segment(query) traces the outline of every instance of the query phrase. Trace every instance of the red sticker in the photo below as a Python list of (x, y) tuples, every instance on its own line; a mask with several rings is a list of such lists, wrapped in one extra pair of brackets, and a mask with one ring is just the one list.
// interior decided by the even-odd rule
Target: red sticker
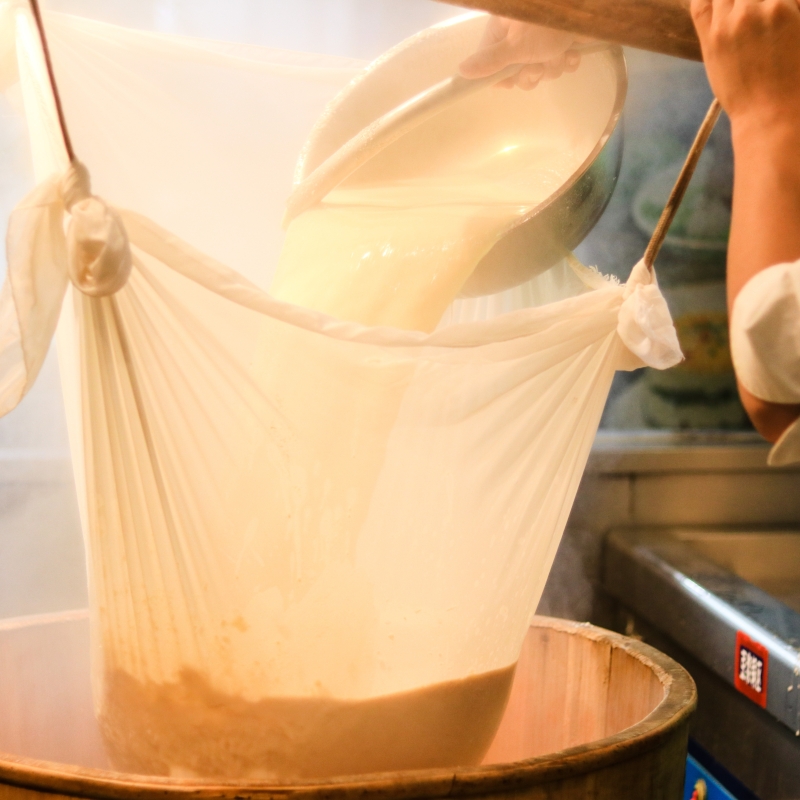
[(735, 687), (743, 694), (763, 708), (766, 707), (767, 696), (768, 666), (769, 653), (765, 647), (750, 638), (742, 632), (738, 630), (736, 640), (734, 680)]

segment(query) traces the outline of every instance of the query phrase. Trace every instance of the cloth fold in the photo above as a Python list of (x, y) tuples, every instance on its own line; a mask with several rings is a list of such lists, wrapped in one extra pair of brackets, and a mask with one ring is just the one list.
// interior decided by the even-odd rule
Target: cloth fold
[[(131, 271), (131, 255), (126, 231), (119, 214), (102, 200), (90, 195), (88, 173), (83, 165), (72, 165), (64, 176), (50, 178), (34, 189), (15, 209), (10, 216), (7, 234), (7, 277), (0, 293), (0, 416), (9, 413), (30, 390), (42, 366), (58, 323), (68, 279), (87, 296), (105, 296), (118, 291), (125, 283)], [(64, 234), (64, 217), (69, 211), (69, 220)]]
[[(0, 416), (12, 410), (30, 389), (42, 365), (54, 333), (68, 280), (89, 297), (103, 297), (119, 291), (129, 278), (132, 267), (131, 249), (123, 214), (135, 221), (144, 243), (160, 240), (168, 246), (175, 238), (139, 215), (117, 211), (92, 193), (89, 173), (85, 166), (77, 161), (61, 176), (53, 176), (31, 192), (12, 212), (8, 233), (8, 274), (0, 295)], [(616, 368), (626, 371), (646, 366), (664, 370), (680, 362), (683, 358), (668, 307), (654, 276), (641, 261), (635, 265), (626, 284), (618, 286), (608, 283), (606, 290), (621, 294), (616, 330), (626, 349)], [(224, 276), (227, 284), (238, 283), (262, 293), (247, 281), (207, 258), (206, 280), (213, 274), (212, 282)], [(351, 331), (354, 339), (364, 339), (365, 326), (338, 322), (312, 312), (310, 316), (322, 318), (324, 328)], [(62, 219), (68, 215), (66, 236)]]
[[(543, 279), (540, 305), (441, 328), (433, 333), (360, 325), (278, 301), (249, 279), (281, 244), (258, 236), (286, 196), (279, 178), (341, 71), (297, 65), (298, 57), (272, 54), (264, 62), (211, 56), (185, 42), (55, 18), (53, 48), (78, 151), (91, 155), (96, 188), (118, 200), (119, 210), (96, 198), (80, 164), (44, 181), (14, 212), (9, 237), (9, 275), (0, 302), (0, 411), (10, 411), (34, 380), (61, 312), (59, 355), (90, 578), (95, 704), (106, 739), (132, 747), (153, 740), (147, 719), (167, 719), (156, 698), (181, 696), (212, 711), (209, 723), (170, 733), (157, 758), (165, 773), (188, 774), (187, 756), (207, 747), (240, 777), (255, 773), (275, 754), (247, 746), (230, 749), (229, 733), (265, 699), (329, 698), (335, 702), (379, 698), (508, 668), (514, 663), (556, 554), (616, 369), (672, 363), (679, 356), (663, 298), (641, 266), (623, 287), (586, 268), (581, 279), (569, 265)], [(36, 168), (41, 176), (67, 167), (47, 83), (32, 39), (20, 59)]]
[[(754, 396), (769, 402), (784, 404), (800, 404), (800, 352), (796, 344), (800, 338), (800, 260), (772, 266), (758, 273), (747, 282), (738, 295), (734, 304), (731, 319), (731, 352), (738, 380)], [(770, 451), (768, 462), (771, 466), (781, 466), (800, 462), (800, 419), (787, 428)]]
[(47, 79), (30, 25), (19, 27), (20, 72), (37, 173), (48, 178), (14, 211), (9, 238), (9, 277), (0, 300), (0, 410), (9, 411), (30, 386), (48, 348), (60, 311), (59, 356), (90, 578), (95, 704), (106, 740), (132, 746), (153, 740), (147, 719), (167, 719), (157, 698), (179, 696), (213, 710), (209, 723), (170, 733), (157, 758), (164, 772), (188, 774), (187, 756), (208, 748), (242, 778), (264, 767), (274, 755), (247, 744), (231, 751), (229, 733), (264, 699), (366, 700), (496, 672), (514, 663), (556, 554), (616, 369), (671, 363), (679, 356), (662, 297), (641, 266), (623, 287), (588, 269), (566, 266), (542, 278), (537, 306), (442, 327), (431, 334), (348, 322), (276, 300), (259, 286), (282, 240), (261, 235), (281, 207), (291, 179), (287, 167), (331, 92), (347, 78), (340, 63), (311, 66), (305, 56), (267, 52), (256, 59), (213, 53), (190, 42), (51, 16), (52, 51), (78, 152), (90, 154), (96, 190), (117, 201), (115, 209), (96, 197), (81, 165), (68, 167)]
[(7, 275), (0, 294), (0, 416), (10, 412), (31, 388), (44, 361), (57, 325), (68, 280), (66, 246), (63, 225), (64, 208), (57, 179), (51, 179), (36, 187), (15, 209), (10, 216), (7, 233)]
[[(8, 235), (8, 275), (0, 295), (0, 414), (6, 414), (20, 402), (35, 380), (56, 328), (68, 279), (89, 297), (112, 295), (125, 285), (132, 268), (130, 242), (121, 214), (92, 193), (88, 169), (78, 161), (62, 176), (48, 179), (30, 193), (11, 214)], [(616, 331), (626, 348), (617, 369), (630, 370), (646, 366), (664, 370), (680, 362), (683, 358), (669, 311), (654, 277), (641, 260), (634, 268), (626, 285), (607, 289), (621, 294)], [(136, 220), (145, 240), (161, 239), (166, 242), (174, 238), (139, 216), (124, 212)], [(361, 325), (342, 325), (321, 315), (327, 328), (360, 329)], [(237, 282), (235, 274), (212, 266), (209, 271), (225, 275), (229, 282)], [(69, 219), (65, 236), (62, 219), (66, 213)], [(360, 330), (354, 338), (364, 338)]]
[[(769, 402), (788, 404), (800, 403), (800, 352), (795, 343), (800, 340), (800, 261), (775, 265), (758, 273), (748, 281), (737, 296), (731, 314), (731, 352), (738, 379), (754, 396)], [(780, 342), (786, 346), (776, 346)]]
[(634, 267), (624, 288), (622, 305), (620, 309), (617, 331), (632, 357), (629, 364), (619, 367), (628, 370), (646, 366), (662, 370), (674, 366), (684, 359), (667, 304), (658, 286), (655, 274), (648, 269), (642, 259)]

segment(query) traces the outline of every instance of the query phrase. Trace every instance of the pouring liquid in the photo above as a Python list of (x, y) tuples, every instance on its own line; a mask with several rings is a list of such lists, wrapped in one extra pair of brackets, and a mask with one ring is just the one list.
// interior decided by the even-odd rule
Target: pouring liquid
[(578, 165), (579, 158), (554, 142), (534, 142), (506, 144), (477, 162), (447, 164), (433, 174), (378, 184), (346, 184), (331, 193), (323, 204), (299, 216), (290, 224), (271, 292), (281, 300), (325, 312), (332, 316), (369, 325), (382, 325), (429, 332), (435, 328), (444, 313), (480, 261), (505, 232), (561, 186)]

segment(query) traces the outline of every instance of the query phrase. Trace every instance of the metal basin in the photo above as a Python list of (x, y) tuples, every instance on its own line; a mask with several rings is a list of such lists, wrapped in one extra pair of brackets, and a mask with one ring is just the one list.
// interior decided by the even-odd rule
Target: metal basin
[[(619, 174), (622, 151), (622, 129), (618, 126), (627, 89), (627, 71), (621, 48), (613, 47), (584, 57), (580, 70), (556, 81), (544, 82), (532, 92), (487, 89), (457, 103), (396, 141), (353, 174), (343, 187), (421, 175), (451, 158), (479, 157), (495, 148), (506, 148), (534, 136), (556, 137), (584, 157), (580, 165), (548, 198), (499, 233), (495, 246), (484, 256), (462, 289), (461, 296), (476, 296), (494, 293), (519, 284), (548, 269), (581, 242), (600, 217), (611, 196)], [(335, 151), (381, 115), (456, 72), (459, 63), (476, 48), (485, 24), (485, 16), (469, 14), (422, 31), (385, 53), (334, 98), (310, 134), (296, 167), (295, 180), (299, 183)]]

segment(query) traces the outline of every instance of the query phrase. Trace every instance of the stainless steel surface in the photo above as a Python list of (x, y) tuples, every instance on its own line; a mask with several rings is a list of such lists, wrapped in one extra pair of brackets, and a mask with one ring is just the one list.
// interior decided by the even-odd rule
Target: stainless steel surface
[(589, 620), (607, 627), (613, 623), (606, 613), (608, 599), (601, 587), (602, 552), (607, 533), (614, 528), (659, 526), (760, 527), (771, 525), (792, 528), (800, 526), (800, 468), (775, 470), (765, 464), (769, 447), (756, 433), (637, 431), (600, 431), (596, 438), (565, 531), (540, 604), (540, 613)]
[(800, 798), (800, 740), (784, 725), (765, 712), (669, 638), (635, 614), (621, 607), (611, 627), (639, 638), (675, 659), (690, 672), (698, 689), (698, 708), (691, 726), (690, 736), (734, 775), (761, 800), (787, 800)]
[[(493, 293), (518, 284), (548, 268), (579, 244), (600, 217), (616, 184), (621, 164), (622, 128), (618, 126), (627, 90), (627, 69), (621, 48), (614, 46), (595, 56), (611, 72), (616, 90), (608, 115), (603, 111), (602, 132), (589, 155), (571, 177), (545, 201), (514, 222), (490, 252), (481, 260), (463, 288), (461, 296), (475, 296)], [(294, 182), (301, 183), (341, 147), (381, 116), (438, 82), (450, 77), (464, 57), (475, 49), (486, 20), (480, 15), (469, 15), (429, 29), (397, 45), (372, 64), (331, 102), (310, 135), (297, 164)], [(434, 135), (424, 148), (422, 140), (414, 145), (422, 154), (440, 141)], [(353, 175), (353, 180), (381, 160), (379, 155)], [(420, 134), (419, 130), (408, 134), (412, 138)]]
[(730, 685), (734, 684), (736, 635), (740, 630), (769, 651), (769, 673), (765, 711), (800, 736), (800, 613), (744, 577), (757, 578), (763, 585), (770, 566), (775, 567), (782, 587), (794, 590), (799, 569), (786, 563), (797, 556), (800, 540), (800, 530), (723, 531), (673, 528), (616, 530), (609, 535), (604, 559), (603, 586), (608, 593), (674, 641)]
[[(480, 261), (462, 289), (460, 296), (480, 296), (494, 293), (518, 284), (543, 272), (563, 258), (581, 243), (597, 222), (608, 204), (620, 173), (623, 148), (623, 128), (617, 126), (625, 93), (622, 87), (620, 105), (610, 121), (606, 134), (581, 167), (558, 191), (515, 224)], [(619, 80), (627, 85), (623, 58), (620, 51), (618, 69)]]

